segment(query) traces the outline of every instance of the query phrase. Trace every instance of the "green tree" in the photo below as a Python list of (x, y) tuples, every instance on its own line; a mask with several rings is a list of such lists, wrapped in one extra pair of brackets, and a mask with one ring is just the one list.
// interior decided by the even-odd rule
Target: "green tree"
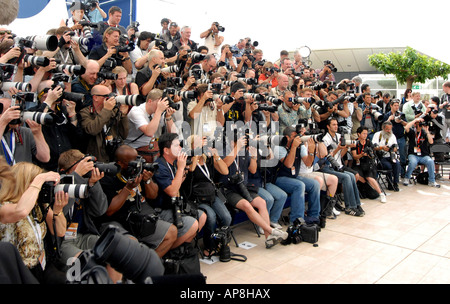
[(368, 58), (369, 64), (385, 74), (391, 74), (396, 76), (398, 82), (402, 85), (406, 83), (408, 89), (412, 89), (413, 83), (425, 83), (427, 79), (432, 79), (440, 76), (447, 80), (448, 76), (450, 73), (450, 65), (447, 64), (422, 54), (410, 47), (407, 47), (403, 53), (399, 52), (396, 53), (392, 52), (387, 54), (383, 53), (379, 53), (371, 55)]

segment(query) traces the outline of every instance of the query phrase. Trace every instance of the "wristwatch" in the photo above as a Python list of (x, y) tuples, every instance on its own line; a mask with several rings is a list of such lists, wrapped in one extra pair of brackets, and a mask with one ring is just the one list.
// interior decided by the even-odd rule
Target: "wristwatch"
[(151, 183), (152, 182), (152, 178), (151, 178), (145, 182), (147, 185)]

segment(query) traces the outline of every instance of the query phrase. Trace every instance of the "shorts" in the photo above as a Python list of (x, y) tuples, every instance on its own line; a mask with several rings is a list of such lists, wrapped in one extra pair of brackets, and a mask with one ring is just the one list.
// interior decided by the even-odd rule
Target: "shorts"
[(377, 171), (375, 166), (374, 166), (362, 164), (361, 165), (357, 165), (351, 168), (355, 170), (361, 177), (365, 178), (369, 177), (370, 178), (376, 179), (377, 177)]
[(99, 235), (91, 234), (77, 234), (77, 238), (68, 240), (64, 239), (60, 246), (61, 252), (61, 256), (59, 259), (62, 264), (67, 265), (67, 261), (71, 258), (77, 256), (81, 251), (90, 250), (94, 248), (97, 241), (100, 237)]
[[(242, 200), (245, 200), (245, 198), (240, 194), (232, 190), (224, 189), (224, 193), (228, 204), (233, 207), (236, 208), (237, 203)], [(252, 201), (259, 196), (256, 192), (250, 191), (249, 192), (249, 193), (252, 199)]]
[[(197, 219), (193, 217), (188, 215), (182, 214), (181, 219), (182, 219), (183, 227), (178, 229), (177, 234), (178, 238), (182, 236), (188, 232), (192, 226), (197, 220)], [(166, 209), (167, 210), (163, 210), (157, 215), (160, 219), (169, 223), (173, 223), (174, 221), (173, 212), (172, 210)], [(202, 210), (198, 210), (198, 219), (204, 213)]]

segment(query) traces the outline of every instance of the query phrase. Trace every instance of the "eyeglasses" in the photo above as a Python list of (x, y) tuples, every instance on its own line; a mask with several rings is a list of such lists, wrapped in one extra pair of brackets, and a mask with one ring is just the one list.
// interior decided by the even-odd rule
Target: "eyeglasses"
[(5, 31), (0, 31), (0, 35), (9, 34), (10, 34), (13, 32), (9, 30)]

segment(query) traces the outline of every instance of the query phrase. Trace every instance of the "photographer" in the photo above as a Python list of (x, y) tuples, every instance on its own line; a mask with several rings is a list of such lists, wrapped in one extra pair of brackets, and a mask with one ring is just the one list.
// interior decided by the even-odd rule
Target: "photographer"
[(64, 26), (57, 29), (55, 35), (59, 41), (57, 49), (54, 51), (44, 51), (42, 56), (49, 58), (54, 58), (58, 60), (59, 64), (67, 64), (71, 65), (76, 64), (77, 58), (72, 49), (71, 43), (72, 35), (74, 34), (69, 27)]
[(129, 133), (124, 143), (136, 149), (140, 155), (144, 157), (147, 162), (151, 163), (157, 158), (159, 149), (157, 143), (160, 136), (167, 131), (174, 134), (175, 128), (172, 116), (175, 110), (169, 106), (167, 98), (162, 98), (163, 92), (158, 89), (153, 89), (147, 96), (146, 102), (138, 106), (133, 107), (128, 114), (129, 126)]
[(278, 98), (281, 98), (286, 91), (289, 91), (289, 80), (288, 76), (282, 73), (279, 73), (277, 79), (277, 86), (272, 88), (269, 93), (270, 96), (274, 96)]
[(236, 59), (230, 49), (230, 44), (226, 44), (221, 47), (220, 58), (216, 58), (218, 66), (224, 66), (229, 70), (233, 71), (237, 69), (237, 63)]
[(270, 88), (274, 88), (278, 86), (278, 77), (279, 69), (278, 69), (270, 62), (266, 62), (263, 66), (263, 73), (259, 75), (258, 80), (258, 84), (261, 85), (266, 85)]
[(231, 86), (230, 90), (231, 94), (230, 95), (233, 99), (233, 101), (222, 106), (222, 110), (225, 118), (225, 122), (231, 121), (233, 122), (242, 121), (245, 123), (250, 121), (252, 117), (252, 114), (255, 109), (253, 104), (253, 98), (246, 96), (244, 98), (244, 94), (248, 92), (245, 87), (247, 85), (241, 81), (237, 81)]
[(104, 176), (104, 172), (100, 172), (93, 161), (91, 157), (86, 156), (78, 150), (71, 149), (61, 154), (58, 160), (58, 166), (60, 171), (67, 175), (73, 176), (74, 185), (83, 185), (88, 186), (88, 194), (87, 198), (69, 198), (69, 204), (63, 208), (63, 212), (67, 222), (68, 231), (61, 245), (61, 254), (60, 261), (62, 265), (66, 265), (68, 259), (72, 257), (76, 257), (84, 250), (93, 249), (97, 240), (99, 239), (100, 233), (95, 224), (95, 220), (101, 216), (107, 211), (108, 205), (107, 198), (103, 191), (99, 182)]
[(88, 14), (89, 20), (93, 23), (98, 23), (103, 21), (107, 16), (106, 12), (103, 11), (100, 6), (98, 0), (91, 0), (87, 2), (89, 11)]
[(34, 159), (42, 163), (47, 163), (50, 159), (50, 150), (42, 132), (42, 128), (40, 124), (29, 119), (25, 121), (28, 127), (22, 125), (23, 122), (20, 119), (22, 114), (19, 106), (15, 106), (11, 107), (11, 99), (2, 98), (0, 102), (3, 106), (3, 112), (0, 116), (0, 134), (2, 134), (2, 149), (0, 149), (0, 155), (3, 155), (6, 159), (9, 165), (13, 165), (20, 162), (28, 162), (32, 163)]
[(101, 35), (104, 35), (106, 29), (110, 27), (117, 28), (120, 30), (120, 34), (126, 35), (127, 33), (126, 28), (121, 25), (120, 24), (122, 16), (122, 11), (120, 7), (116, 6), (111, 6), (108, 12), (108, 20), (105, 22), (100, 22), (99, 24), (99, 28), (98, 30)]
[[(292, 126), (289, 126), (284, 129), (283, 134), (286, 138), (287, 142), (285, 146), (275, 146), (274, 151), (275, 158), (279, 160), (280, 164), (278, 172), (276, 174), (276, 180), (275, 184), (289, 195), (291, 196), (291, 203), (290, 222), (293, 223), (297, 218), (302, 218), (309, 223), (319, 223), (320, 207), (320, 185), (317, 180), (299, 175), (302, 160), (301, 149), (302, 141), (300, 136)], [(305, 215), (305, 202), (308, 202), (306, 216)]]
[(76, 110), (76, 103), (62, 98), (63, 89), (53, 81), (46, 81), (41, 84), (40, 89), (41, 92), (38, 97), (39, 105), (31, 108), (27, 111), (34, 112), (39, 112), (51, 115), (53, 120), (52, 124), (42, 123), (42, 132), (50, 150), (50, 161), (45, 163), (39, 165), (48, 171), (57, 171), (59, 158), (62, 153), (72, 148), (79, 147), (83, 140), (83, 133)]
[(200, 38), (205, 40), (204, 44), (208, 49), (208, 54), (217, 54), (221, 53), (220, 51), (220, 47), (224, 40), (224, 37), (219, 35), (219, 31), (224, 31), (225, 29), (224, 28), (220, 26), (218, 22), (213, 22), (210, 28), (200, 34)]
[(435, 182), (435, 165), (433, 160), (430, 156), (430, 145), (434, 144), (433, 135), (429, 131), (429, 125), (421, 118), (416, 118), (405, 126), (405, 133), (409, 142), (408, 149), (408, 158), (409, 162), (403, 183), (405, 186), (409, 186), (412, 173), (418, 164), (424, 165), (427, 167), (428, 175), (428, 186), (433, 187), (440, 188), (440, 185)]
[(81, 93), (85, 95), (85, 99), (84, 103), (76, 103), (76, 112), (78, 113), (85, 107), (92, 105), (92, 95), (91, 91), (96, 83), (98, 78), (98, 74), (100, 70), (100, 67), (97, 61), (93, 60), (88, 60), (86, 65), (86, 69), (84, 74), (75, 78), (71, 84), (71, 91), (75, 93)]
[(382, 121), (383, 117), (381, 113), (377, 110), (379, 109), (377, 105), (372, 103), (372, 97), (370, 93), (362, 93), (363, 99), (363, 103), (359, 105), (363, 112), (363, 116), (361, 122), (361, 126), (368, 128), (368, 138), (372, 140), (373, 134), (379, 130), (379, 123)]
[[(139, 90), (137, 85), (133, 82), (128, 82), (127, 79), (128, 74), (125, 68), (120, 66), (116, 66), (111, 72), (117, 75), (117, 79), (112, 81), (111, 82), (111, 88), (112, 92), (118, 96), (125, 95), (139, 95)], [(130, 107), (132, 107), (131, 104)]]
[(338, 123), (336, 118), (332, 118), (328, 120), (327, 129), (327, 134), (323, 137), (323, 141), (329, 152), (327, 159), (329, 164), (324, 165), (321, 169), (322, 172), (328, 173), (337, 176), (340, 184), (342, 184), (342, 188), (345, 202), (345, 213), (354, 216), (364, 216), (365, 213), (361, 206), (359, 191), (356, 182), (360, 178), (358, 173), (354, 170), (343, 165), (342, 161), (342, 157), (347, 154), (349, 148), (353, 147), (354, 143), (343, 142), (341, 139), (342, 135), (338, 133)]
[(379, 100), (377, 103), (381, 110), (380, 112), (384, 115), (387, 113), (388, 113), (392, 110), (390, 109), (391, 105), (391, 97), (389, 93), (385, 93), (382, 97), (382, 100)]
[(160, 157), (155, 161), (159, 166), (159, 168), (153, 177), (159, 188), (158, 196), (153, 206), (162, 210), (159, 216), (160, 219), (174, 224), (178, 229), (178, 235), (177, 244), (188, 243), (192, 242), (205, 223), (207, 215), (203, 211), (199, 210), (185, 208), (187, 205), (187, 198), (182, 192), (182, 185), (185, 180), (187, 167), (186, 166), (187, 157), (185, 153), (181, 151), (180, 141), (178, 139), (178, 135), (174, 133), (165, 133), (159, 139), (158, 143), (160, 152)]
[[(432, 101), (428, 106), (425, 114), (424, 119), (429, 125), (429, 131), (433, 136), (433, 143), (431, 147), (436, 144), (445, 144), (446, 130), (447, 128), (444, 122), (444, 118), (442, 114), (439, 114), (438, 105)], [(432, 153), (436, 162), (445, 162), (445, 154), (441, 152)], [(436, 164), (435, 172), (436, 178), (439, 171), (439, 165)]]
[(319, 76), (319, 80), (322, 82), (326, 81), (327, 80), (334, 82), (336, 81), (333, 72), (336, 72), (337, 70), (334, 65), (330, 60), (328, 60), (324, 62), (324, 66), (323, 69), (319, 70), (316, 70), (316, 72)]
[(405, 115), (406, 115), (406, 119), (408, 123), (419, 117), (426, 111), (426, 107), (425, 106), (422, 102), (421, 100), (421, 96), (420, 92), (413, 92), (412, 95), (412, 100), (411, 100), (404, 104), (402, 110)]
[(382, 130), (374, 134), (373, 140), (373, 144), (375, 147), (374, 151), (379, 151), (381, 157), (380, 158), (381, 165), (383, 169), (392, 171), (390, 178), (394, 185), (388, 185), (388, 189), (398, 192), (399, 190), (398, 186), (400, 173), (401, 168), (400, 159), (397, 159), (397, 154), (399, 147), (396, 137), (392, 132), (393, 130), (393, 124), (389, 121), (385, 121), (382, 126)]
[(194, 41), (190, 40), (191, 32), (191, 28), (187, 26), (183, 26), (180, 31), (181, 35), (180, 39), (177, 40), (173, 42), (173, 46), (172, 51), (178, 52), (181, 48), (183, 46), (189, 46), (191, 50), (196, 51), (197, 49), (197, 45)]
[[(203, 210), (207, 216), (203, 232), (203, 239), (204, 249), (208, 257), (214, 248), (211, 239), (211, 235), (215, 230), (217, 223), (219, 227), (230, 226), (232, 219), (221, 194), (219, 194), (214, 181), (216, 169), (219, 174), (228, 175), (228, 168), (217, 152), (217, 150), (207, 146), (206, 138), (198, 135), (193, 135), (187, 139), (187, 146), (195, 152), (191, 159), (192, 163), (189, 167), (189, 172), (184, 183), (186, 189), (184, 193), (188, 193), (188, 199), (195, 202), (199, 209)], [(196, 153), (198, 149), (203, 149), (202, 153)]]
[(86, 153), (93, 155), (101, 162), (108, 162), (114, 158), (114, 152), (118, 145), (127, 137), (129, 128), (126, 114), (128, 111), (128, 107), (126, 104), (118, 105), (115, 97), (110, 95), (111, 91), (108, 87), (101, 85), (96, 85), (92, 90), (93, 101), (91, 106), (83, 108), (80, 112), (81, 124), (84, 131), (87, 135), (87, 144)]
[(249, 184), (249, 173), (255, 174), (257, 169), (257, 149), (252, 146), (247, 146), (247, 140), (244, 136), (240, 137), (237, 130), (236, 130), (230, 152), (223, 160), (228, 167), (228, 175), (222, 175), (217, 179), (222, 185), (224, 194), (229, 205), (240, 210), (244, 211), (250, 220), (252, 222), (263, 229), (266, 240), (266, 248), (270, 248), (288, 237), (287, 233), (278, 229), (270, 227), (270, 219), (266, 203), (258, 194), (259, 187)]
[(165, 64), (164, 52), (156, 49), (152, 49), (148, 54), (148, 65), (142, 69), (137, 72), (135, 81), (140, 91), (141, 95), (146, 96), (153, 89), (158, 87), (164, 80), (164, 74), (162, 74), (161, 69)]
[(222, 110), (223, 104), (222, 100), (213, 100), (213, 92), (207, 88), (210, 86), (206, 84), (197, 85), (197, 100), (190, 102), (187, 108), (189, 115), (192, 120), (191, 127), (192, 125), (192, 134), (209, 137), (214, 135), (214, 132), (218, 126), (224, 126), (225, 120)]
[(385, 114), (384, 119), (385, 122), (388, 121), (392, 123), (392, 131), (396, 138), (398, 145), (398, 150), (400, 157), (401, 172), (401, 176), (404, 177), (406, 169), (407, 157), (407, 146), (405, 132), (405, 127), (407, 123), (405, 114), (399, 111), (400, 107), (400, 100), (394, 99), (391, 103), (391, 111)]
[[(175, 22), (171, 22), (169, 26), (168, 30), (161, 38), (166, 42), (169, 44), (170, 43), (174, 44), (173, 43), (178, 40), (181, 39), (181, 33), (180, 35), (178, 24)], [(176, 51), (172, 52), (175, 53), (176, 53)]]
[[(108, 175), (101, 179), (101, 185), (108, 200), (108, 207), (104, 216), (97, 221), (101, 230), (111, 223), (118, 224), (130, 234), (149, 247), (155, 250), (159, 257), (163, 256), (172, 248), (179, 246), (183, 241), (176, 238), (177, 230), (175, 226), (155, 216), (157, 212), (148, 204), (151, 200), (155, 199), (158, 193), (158, 186), (152, 179), (154, 172), (146, 170), (143, 166), (136, 150), (126, 145), (122, 145), (117, 149), (115, 163), (120, 166), (120, 172), (115, 175)], [(148, 221), (141, 231), (133, 223), (138, 220), (143, 216), (149, 216)]]
[(283, 133), (285, 128), (298, 124), (299, 119), (306, 118), (311, 118), (311, 110), (309, 104), (305, 106), (303, 102), (298, 102), (294, 95), (291, 91), (285, 91), (282, 95), (281, 99), (284, 100), (282, 104), (278, 106), (279, 122), (280, 133)]
[(129, 54), (127, 51), (123, 52), (119, 52), (121, 47), (120, 45), (121, 33), (119, 29), (115, 27), (110, 27), (105, 30), (103, 37), (103, 41), (102, 45), (97, 46), (93, 48), (89, 54), (89, 59), (93, 60), (97, 60), (100, 67), (102, 67), (107, 59), (114, 58), (116, 62), (117, 66), (123, 66), (126, 70), (128, 74), (132, 74), (133, 69)]
[(65, 20), (61, 20), (60, 26), (66, 26), (74, 30), (78, 31), (82, 29), (82, 26), (80, 25), (80, 21), (84, 20), (84, 15), (86, 7), (85, 4), (80, 1), (73, 1), (70, 6), (69, 8), (71, 17), (70, 18)]
[[(447, 135), (449, 131), (450, 127), (450, 82), (448, 81), (443, 84), (443, 88), (444, 94), (442, 95), (439, 107), (444, 118), (445, 128), (444, 133)], [(448, 140), (447, 136), (444, 136), (446, 142), (448, 142)]]
[(133, 67), (133, 76), (136, 76), (138, 70), (143, 69), (148, 61), (148, 54), (150, 50), (150, 44), (154, 38), (154, 34), (146, 31), (141, 32), (137, 41), (136, 46), (134, 50), (130, 52), (130, 56)]
[[(45, 182), (59, 184), (59, 174), (53, 173), (44, 173), (41, 168), (28, 162), (22, 162), (14, 165), (11, 169), (15, 179), (14, 183), (4, 182), (0, 190), (0, 206), (2, 222), (0, 226), (0, 241), (9, 242), (16, 246), (25, 265), (32, 273), (40, 283), (56, 283), (61, 284), (65, 282), (65, 274), (55, 268), (53, 259), (54, 253), (54, 240), (63, 237), (66, 232), (66, 220), (62, 213), (63, 208), (68, 204), (68, 194), (60, 190), (55, 194), (51, 193), (50, 201), (45, 201), (40, 198), (41, 188)], [(21, 211), (17, 208), (25, 194), (33, 196), (35, 201), (27, 200), (31, 204), (27, 206), (21, 205)]]
[(371, 187), (379, 194), (380, 200), (382, 203), (386, 203), (386, 195), (382, 192), (377, 180), (377, 172), (374, 146), (371, 141), (367, 138), (368, 132), (367, 127), (359, 127), (357, 131), (358, 137), (356, 144), (356, 146), (351, 149), (353, 160), (353, 164), (352, 168), (357, 171), (360, 177), (360, 181), (364, 183), (368, 182)]

